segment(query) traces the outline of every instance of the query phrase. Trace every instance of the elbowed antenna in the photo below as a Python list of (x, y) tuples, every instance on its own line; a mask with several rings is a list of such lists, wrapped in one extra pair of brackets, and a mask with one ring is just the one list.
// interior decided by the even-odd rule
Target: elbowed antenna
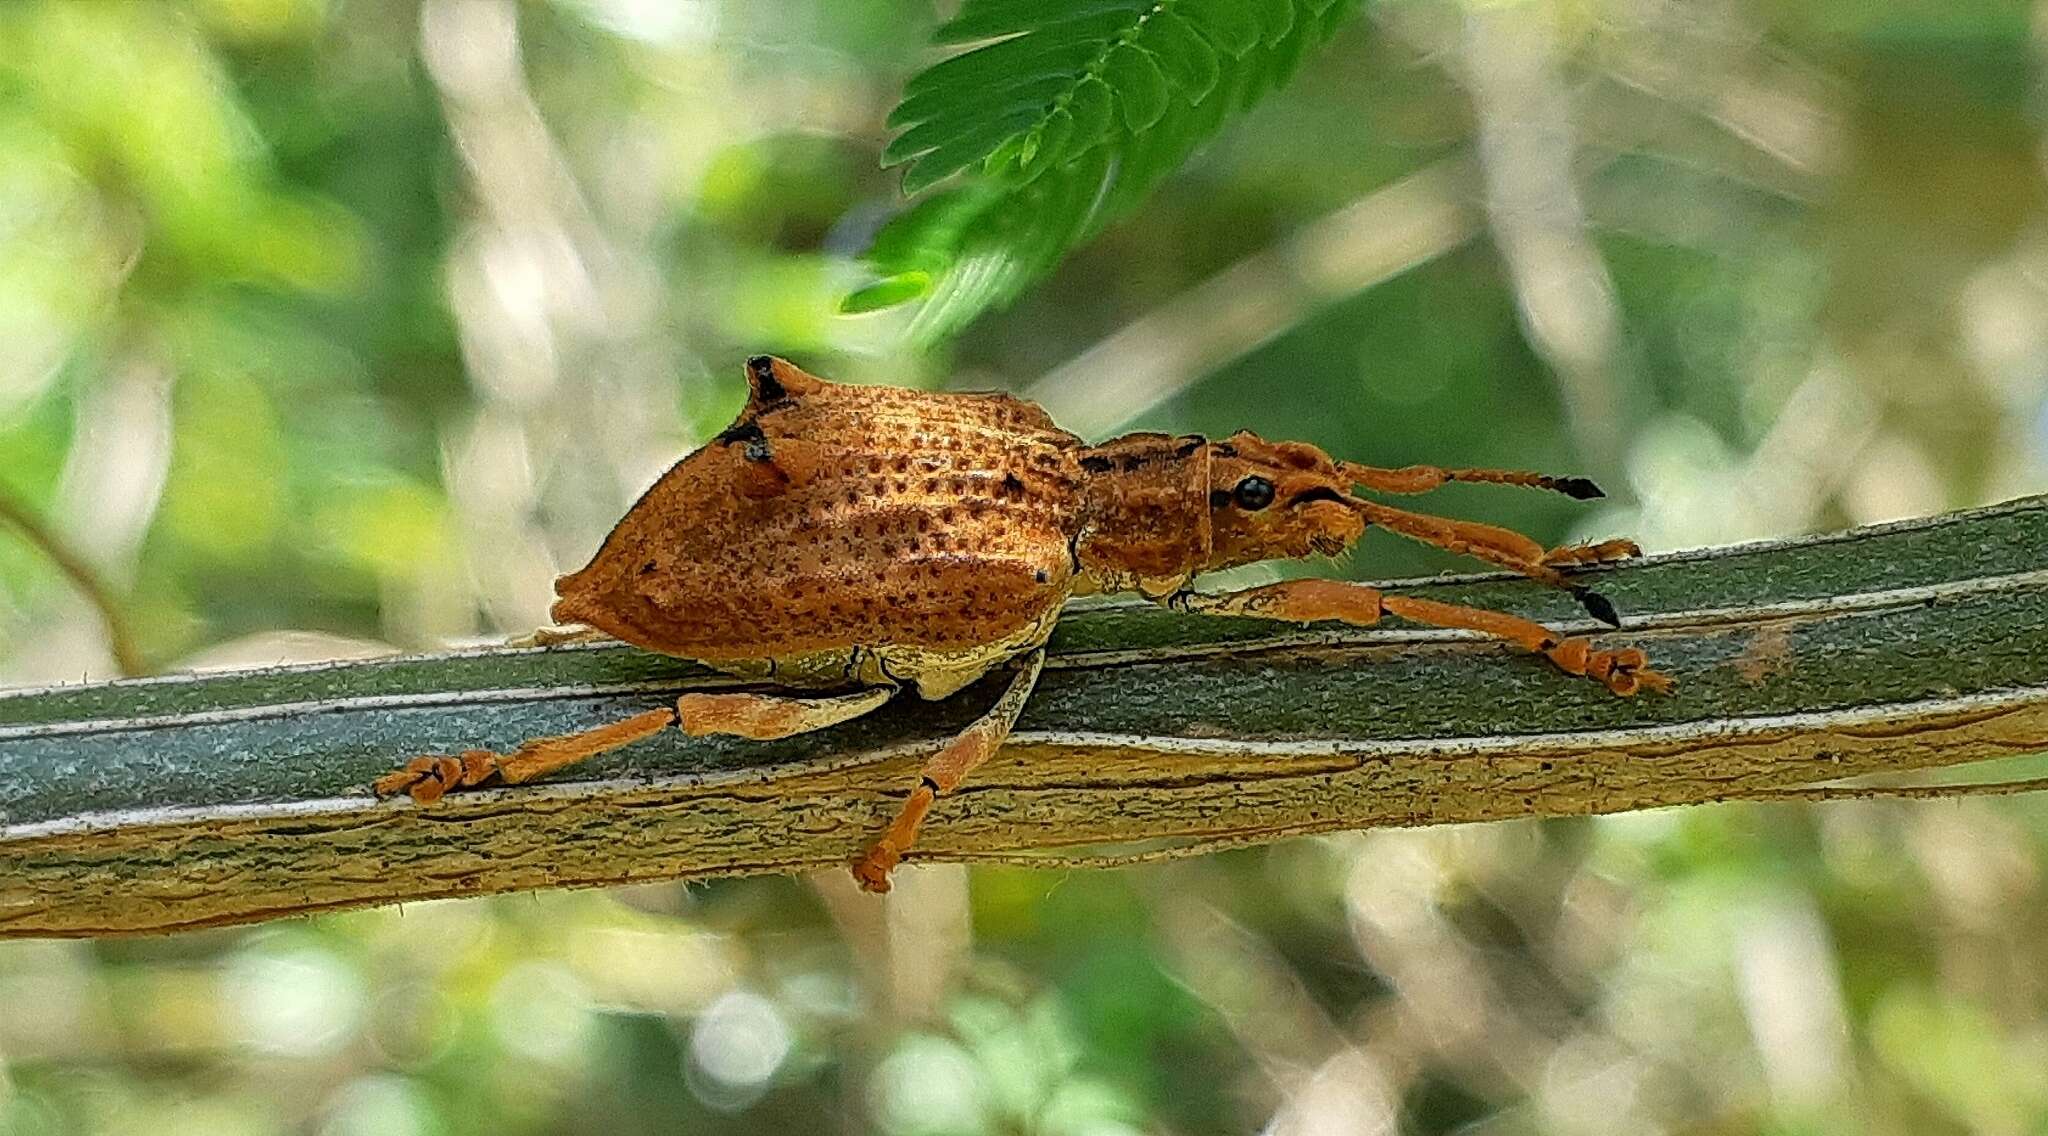
[(1486, 483), (1536, 488), (1559, 493), (1581, 500), (1601, 498), (1605, 495), (1596, 483), (1586, 477), (1549, 475), (1531, 472), (1473, 468), (1453, 468), (1419, 465), (1388, 469), (1338, 461), (1339, 475), (1352, 479), (1353, 483), (1376, 491), (1401, 494), (1426, 492), (1451, 482)]

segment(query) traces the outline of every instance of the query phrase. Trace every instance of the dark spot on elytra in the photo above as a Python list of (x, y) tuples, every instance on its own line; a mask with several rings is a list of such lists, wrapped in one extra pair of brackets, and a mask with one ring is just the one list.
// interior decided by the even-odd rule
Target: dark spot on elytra
[(1022, 494), (1026, 488), (1024, 482), (1013, 472), (1006, 472), (1002, 482), (1002, 487), (1005, 491), (1015, 494)]
[(754, 418), (747, 418), (729, 427), (713, 439), (720, 444), (731, 444), (737, 442), (748, 442), (765, 441), (765, 435)]
[(763, 439), (755, 439), (747, 441), (742, 452), (745, 459), (751, 462), (761, 463), (770, 461), (772, 456), (768, 443)]
[(775, 377), (772, 357), (767, 356), (756, 356), (747, 360), (747, 367), (752, 379), (757, 402), (772, 403), (784, 401), (789, 397), (786, 389)]
[(1222, 508), (1232, 504), (1233, 498), (1231, 491), (1222, 489), (1212, 489), (1209, 496), (1209, 501), (1212, 508)]
[(1098, 473), (1107, 472), (1114, 468), (1114, 461), (1106, 456), (1095, 454), (1091, 454), (1081, 457), (1079, 464), (1085, 470)]
[(1176, 458), (1186, 458), (1199, 451), (1208, 441), (1201, 435), (1189, 435), (1184, 437), (1174, 452)]

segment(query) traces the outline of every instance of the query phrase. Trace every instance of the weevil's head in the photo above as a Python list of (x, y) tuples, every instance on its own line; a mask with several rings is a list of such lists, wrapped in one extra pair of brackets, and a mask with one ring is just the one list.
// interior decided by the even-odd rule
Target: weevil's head
[(1270, 559), (1339, 554), (1361, 537), (1366, 525), (1341, 466), (1316, 446), (1300, 442), (1270, 442), (1248, 432), (1208, 445), (1209, 552), (1203, 569), (1219, 569)]
[(1106, 590), (1132, 589), (1154, 595), (1183, 583), (1193, 573), (1270, 559), (1339, 554), (1363, 534), (1365, 523), (1339, 464), (1314, 446), (1303, 443), (1273, 443), (1243, 432), (1216, 443), (1195, 435), (1132, 434), (1092, 448), (1079, 459), (1086, 477), (1087, 524), (1075, 550), (1082, 567)]

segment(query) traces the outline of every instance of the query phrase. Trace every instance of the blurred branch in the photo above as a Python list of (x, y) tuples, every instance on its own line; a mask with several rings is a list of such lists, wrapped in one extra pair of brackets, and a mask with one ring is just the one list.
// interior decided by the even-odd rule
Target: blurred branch
[[(1665, 555), (1601, 575), (1599, 584), (1632, 618), (1603, 642), (1643, 644), (1682, 684), (1675, 698), (1619, 700), (1491, 643), (1425, 628), (1303, 629), (1260, 622), (1188, 618), (1129, 603), (1076, 609), (1062, 621), (1045, 678), (1011, 745), (935, 813), (917, 858), (1100, 865), (1322, 830), (1612, 812), (1698, 802), (1895, 791), (1843, 779), (1917, 771), (2048, 749), (2048, 497), (1819, 538)], [(550, 782), (453, 797), (429, 809), (369, 799), (366, 783), (404, 757), (566, 731), (661, 705), (680, 691), (732, 685), (692, 663), (610, 646), (511, 649), (21, 691), (0, 698), (0, 936), (129, 934), (228, 924), (411, 899), (830, 867), (846, 860), (889, 815), (923, 755), (982, 708), (987, 686), (937, 704), (911, 700), (824, 734), (769, 743), (663, 735)], [(1413, 582), (1412, 592), (1517, 611), (1582, 630), (1570, 598), (1516, 581), (1469, 576)]]
[(1428, 166), (1302, 227), (1283, 241), (1249, 256), (1138, 318), (1033, 383), (1023, 396), (1041, 404), (1064, 426), (1087, 438), (1110, 435), (1220, 367), (1294, 326), (1318, 308), (1357, 293), (1458, 248), (1481, 232), (1478, 173), (1472, 160), (1457, 157)]
[(124, 617), (110, 591), (94, 569), (62, 540), (33, 510), (4, 490), (0, 490), (0, 523), (12, 525), (33, 545), (43, 552), (72, 582), (98, 613), (103, 622), (110, 652), (121, 674), (131, 677), (147, 674), (148, 668), (129, 631)]
[(1503, 259), (1526, 336), (1556, 375), (1566, 419), (1581, 454), (1601, 473), (1620, 469), (1623, 456), (1617, 409), (1623, 404), (1612, 367), (1622, 320), (1612, 279), (1590, 234), (1574, 171), (1578, 148), (1574, 110), (1560, 66), (1550, 10), (1529, 5), (1479, 6), (1467, 12), (1462, 72), (1477, 118), (1477, 149), (1486, 187), (1487, 224)]

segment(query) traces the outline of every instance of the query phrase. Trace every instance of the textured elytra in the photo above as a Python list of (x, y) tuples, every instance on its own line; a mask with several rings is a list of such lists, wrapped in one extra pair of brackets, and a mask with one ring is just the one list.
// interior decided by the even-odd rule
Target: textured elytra
[(1074, 564), (1069, 548), (1082, 505), (1079, 439), (1057, 428), (1039, 408), (1006, 395), (941, 393), (828, 383), (777, 359), (751, 366), (752, 396), (735, 425), (668, 471), (621, 520), (588, 568), (559, 580), (555, 618), (588, 624), (642, 647), (708, 661), (794, 657), (851, 648), (968, 649), (1001, 641), (1044, 621), (1071, 590)]

